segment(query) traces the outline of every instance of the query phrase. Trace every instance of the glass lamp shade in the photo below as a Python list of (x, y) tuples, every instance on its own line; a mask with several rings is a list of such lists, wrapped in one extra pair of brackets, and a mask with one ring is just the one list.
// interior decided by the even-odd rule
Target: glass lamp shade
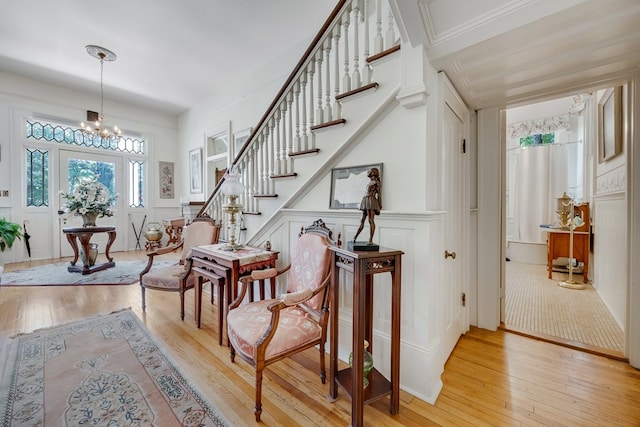
[(228, 173), (222, 185), (221, 189), (222, 193), (228, 196), (240, 196), (244, 191), (244, 185), (239, 181), (240, 175), (236, 173)]

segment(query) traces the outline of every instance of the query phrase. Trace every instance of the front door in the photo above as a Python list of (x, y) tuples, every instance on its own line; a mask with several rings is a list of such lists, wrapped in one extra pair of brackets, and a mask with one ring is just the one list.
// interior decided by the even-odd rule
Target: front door
[[(100, 175), (100, 182), (104, 183), (112, 192), (122, 195), (124, 177), (121, 157), (75, 151), (61, 150), (59, 157), (59, 180), (62, 191), (69, 192), (73, 190), (75, 182), (77, 176)], [(116, 199), (115, 215), (111, 217), (103, 217), (96, 220), (96, 225), (115, 225), (117, 235), (116, 239), (109, 252), (124, 251), (123, 239), (124, 233), (117, 233), (125, 229), (126, 225), (122, 213), (124, 204), (121, 196)], [(60, 229), (68, 227), (82, 227), (82, 221), (80, 216), (70, 215), (62, 215)], [(108, 235), (104, 233), (96, 233), (90, 242), (99, 244), (99, 257), (104, 255)], [(60, 243), (60, 253), (62, 257), (73, 256), (73, 251), (65, 236), (61, 236)], [(60, 206), (64, 206), (65, 200), (60, 196)]]

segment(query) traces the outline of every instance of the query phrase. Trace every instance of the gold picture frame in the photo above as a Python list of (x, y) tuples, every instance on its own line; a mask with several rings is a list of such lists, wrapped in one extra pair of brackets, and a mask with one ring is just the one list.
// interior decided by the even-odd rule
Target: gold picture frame
[(599, 132), (598, 157), (599, 163), (608, 161), (622, 152), (622, 86), (608, 89), (603, 95), (602, 100), (599, 104), (599, 124), (598, 128)]

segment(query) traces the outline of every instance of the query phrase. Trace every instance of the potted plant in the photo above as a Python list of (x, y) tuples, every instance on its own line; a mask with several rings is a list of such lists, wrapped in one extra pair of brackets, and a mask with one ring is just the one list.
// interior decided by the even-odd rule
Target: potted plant
[(21, 228), (20, 224), (14, 223), (9, 221), (4, 218), (0, 218), (0, 252), (2, 252), (7, 248), (11, 248), (15, 240), (21, 238), (22, 234), (20, 230)]

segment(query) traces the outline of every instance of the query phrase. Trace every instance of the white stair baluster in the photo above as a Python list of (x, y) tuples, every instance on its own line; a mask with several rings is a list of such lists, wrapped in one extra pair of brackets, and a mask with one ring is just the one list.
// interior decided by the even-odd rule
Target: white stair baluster
[(304, 150), (308, 149), (308, 143), (309, 123), (306, 110), (307, 106), (307, 72), (306, 69), (301, 77), (302, 86), (301, 91), (302, 95), (301, 106), (301, 112), (302, 116), (301, 118), (303, 138), (302, 145), (302, 149)]
[(277, 106), (274, 115), (274, 120), (273, 143), (273, 165), (272, 175), (279, 175), (282, 173), (281, 168), (281, 146), (282, 142), (280, 136), (281, 110), (281, 106)]
[(325, 71), (325, 98), (324, 121), (329, 122), (333, 120), (331, 96), (331, 69), (330, 65), (331, 43), (331, 39), (332, 38), (328, 37), (324, 44), (325, 64), (326, 64)]
[(333, 119), (337, 120), (341, 118), (341, 104), (337, 101), (337, 97), (340, 93), (340, 61), (339, 48), (340, 34), (341, 26), (337, 24), (334, 29), (333, 39), (334, 43), (334, 71), (335, 81), (334, 86), (333, 113)]
[(353, 17), (352, 21), (354, 25), (353, 26), (354, 34), (353, 38), (354, 42), (354, 55), (352, 76), (351, 83), (354, 89), (361, 87), (361, 79), (359, 67), (359, 23), (360, 9), (356, 0), (353, 10)]
[(294, 145), (293, 152), (301, 151), (301, 140), (300, 129), (302, 121), (300, 110), (300, 91), (301, 81), (303, 77), (303, 74), (295, 84), (294, 87), (295, 111), (295, 132)]
[(381, 4), (381, 0), (376, 0), (376, 35), (374, 41), (374, 53), (378, 53), (382, 52), (384, 47), (382, 33), (382, 17)]
[(316, 62), (317, 66), (316, 69), (317, 91), (317, 106), (315, 115), (315, 119), (314, 123), (319, 124), (324, 123), (323, 104), (322, 76), (322, 69), (323, 55), (322, 49), (319, 49), (316, 55)]
[(293, 159), (289, 155), (294, 149), (293, 126), (292, 122), (293, 120), (293, 92), (289, 92), (287, 99), (288, 107), (287, 111), (288, 113), (287, 128), (286, 126), (287, 135), (286, 139), (287, 143), (285, 153), (285, 173), (293, 173)]
[(347, 92), (351, 91), (351, 79), (349, 71), (349, 13), (345, 12), (342, 18), (343, 22), (342, 24), (344, 29), (343, 34), (344, 66), (343, 86), (342, 91)]
[(364, 9), (363, 14), (364, 18), (363, 43), (364, 43), (363, 50), (362, 82), (363, 86), (371, 83), (371, 70), (370, 66), (367, 61), (369, 57), (370, 51), (370, 36), (369, 13), (369, 6), (370, 0), (364, 0)]
[(395, 45), (396, 39), (394, 28), (394, 18), (391, 9), (389, 9), (387, 18), (388, 26), (387, 31), (385, 35), (385, 49), (389, 49)]

